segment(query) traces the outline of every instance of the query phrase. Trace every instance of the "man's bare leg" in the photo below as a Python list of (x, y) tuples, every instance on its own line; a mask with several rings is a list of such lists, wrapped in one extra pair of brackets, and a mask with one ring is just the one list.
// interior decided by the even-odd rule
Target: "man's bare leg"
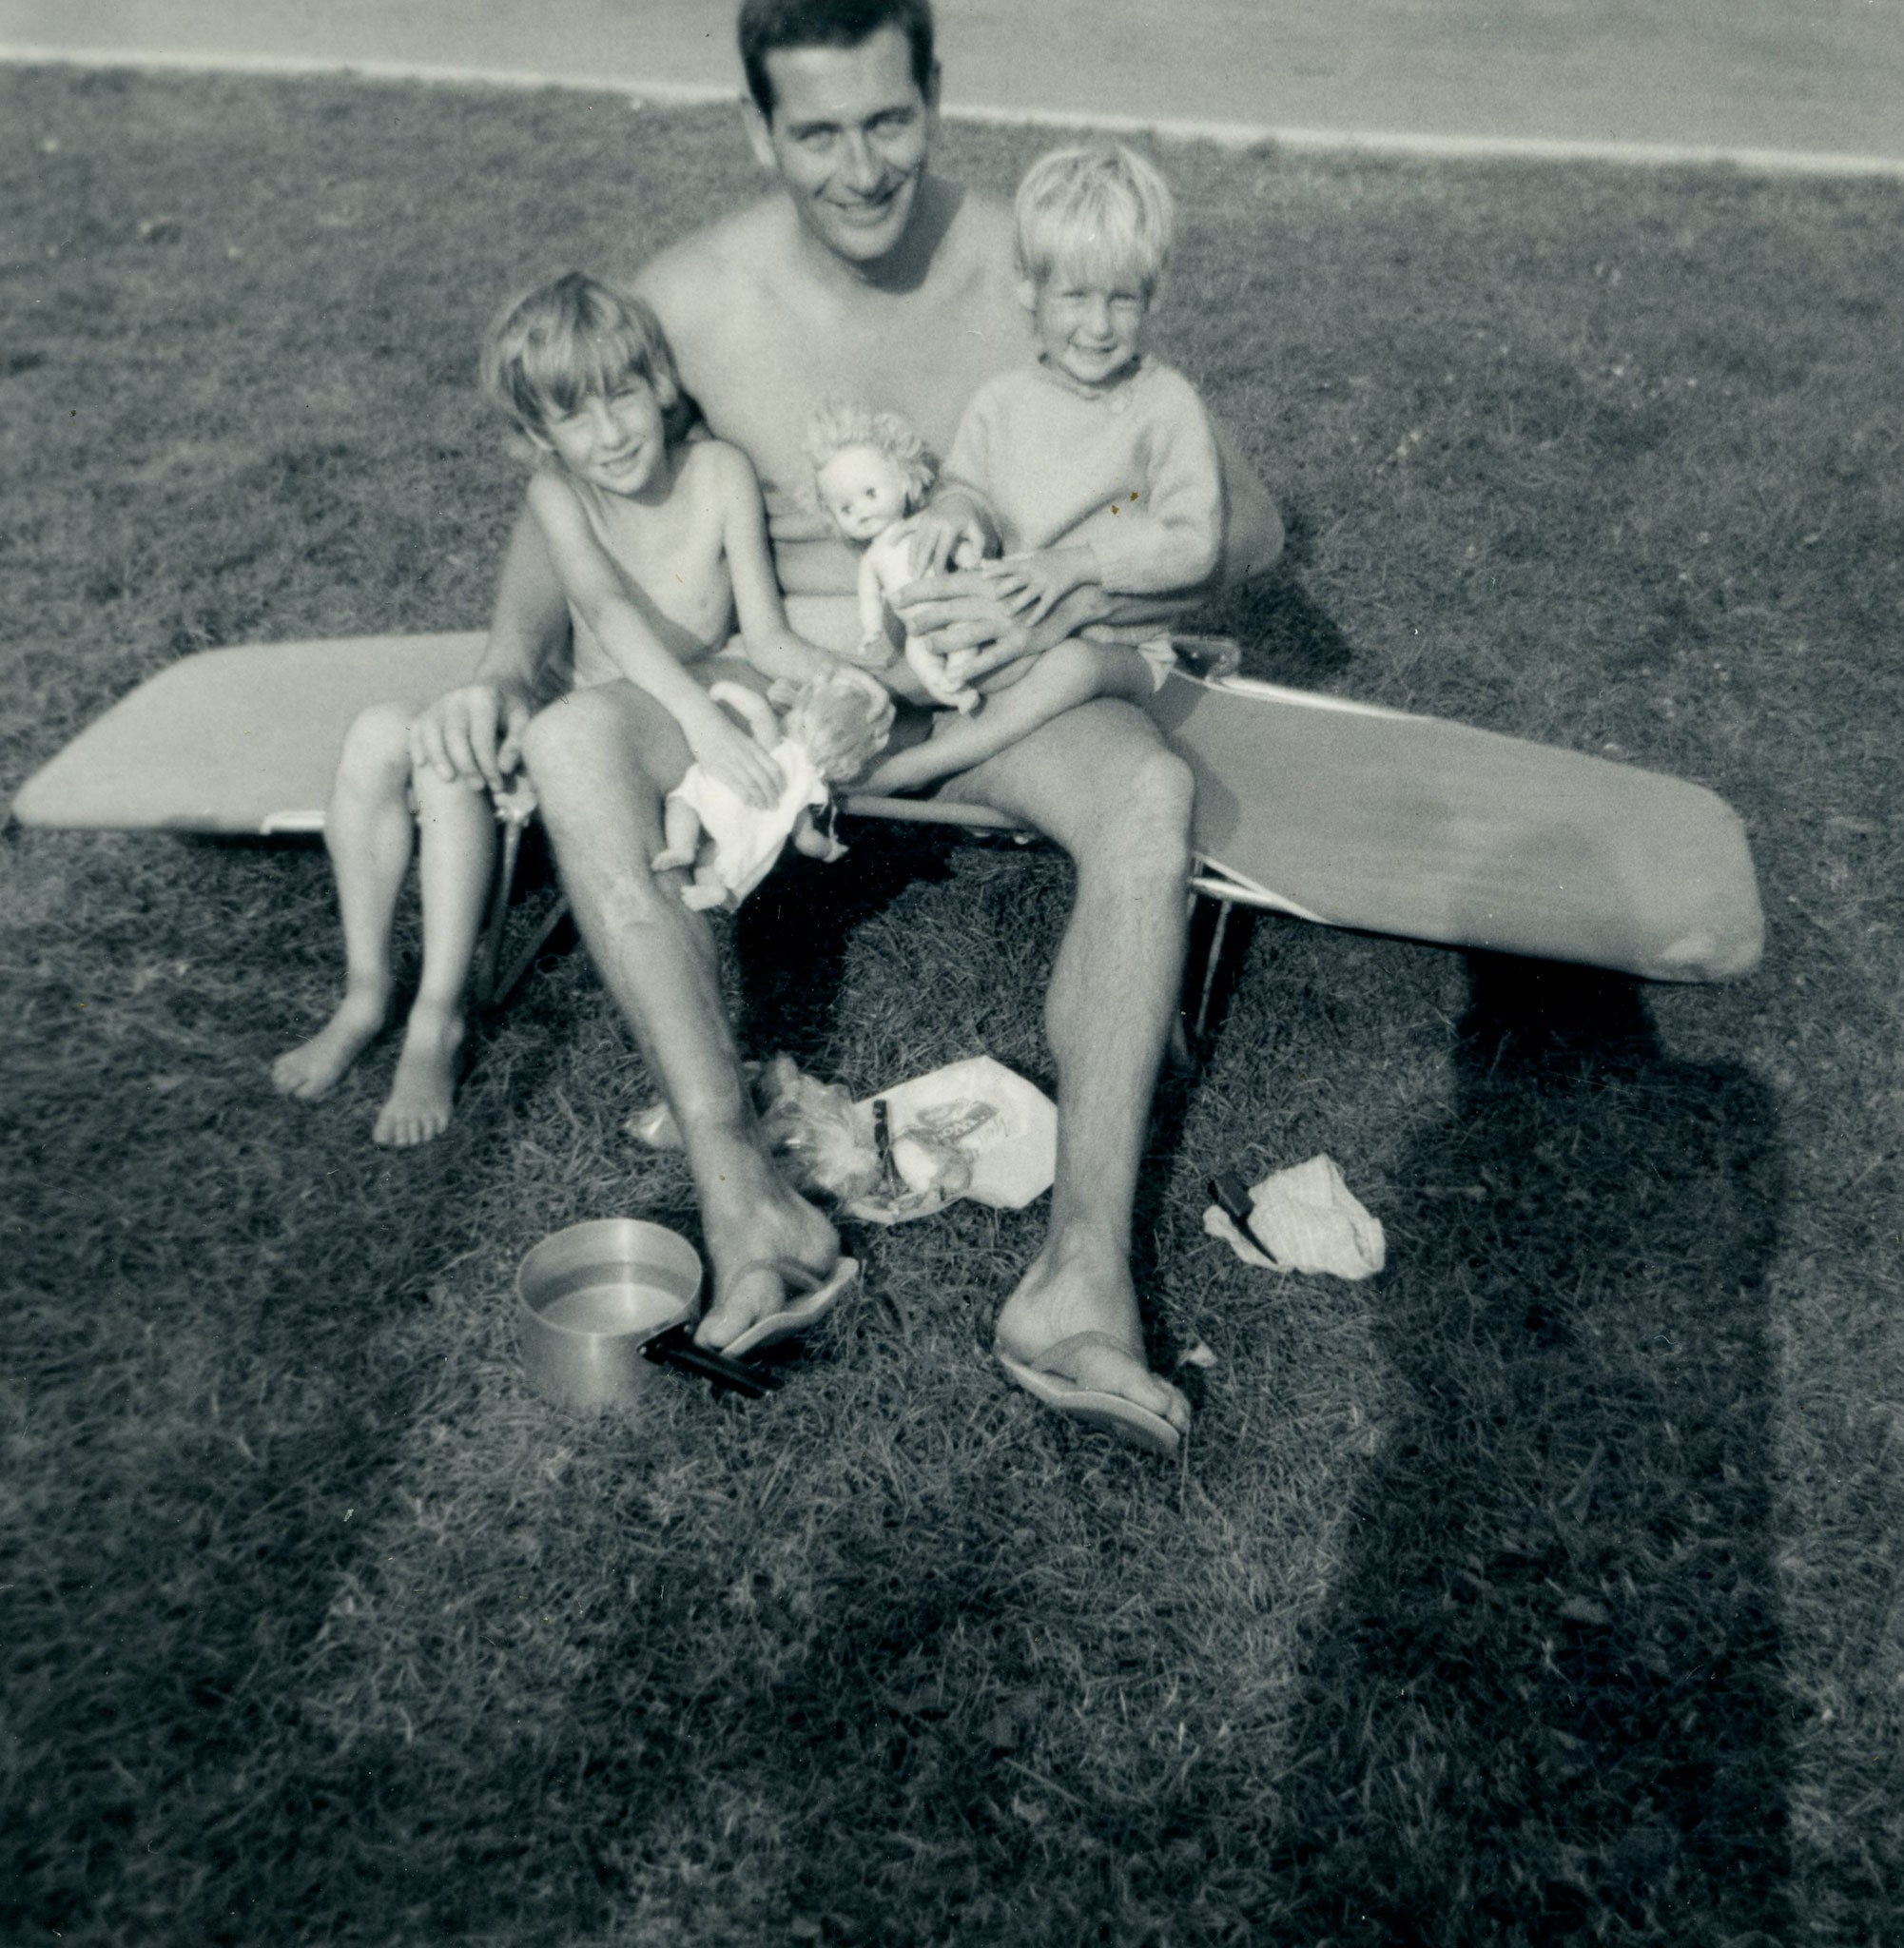
[(1191, 1417), (1183, 1394), (1146, 1367), (1137, 1300), (1129, 1269), (1132, 1209), (1156, 1079), (1180, 986), (1185, 937), (1192, 780), (1147, 718), (1127, 704), (1100, 699), (1066, 713), (948, 786), (949, 794), (1022, 817), (1064, 847), (1078, 865), (1078, 894), (1047, 991), (1046, 1026), (1059, 1075), (1059, 1147), (1047, 1241), (998, 1315), (996, 1344), (1009, 1357), (1134, 1402), (1185, 1430)]
[(676, 879), (656, 877), (648, 865), (664, 844), (662, 800), (687, 769), (689, 754), (672, 717), (633, 685), (616, 683), (574, 693), (543, 712), (529, 726), (524, 752), (580, 934), (678, 1122), (694, 1179), (713, 1274), (714, 1301), (696, 1334), (701, 1342), (719, 1348), (786, 1304), (785, 1282), (768, 1268), (736, 1279), (741, 1268), (792, 1261), (822, 1274), (839, 1257), (838, 1236), (824, 1216), (787, 1187), (768, 1156), (755, 1119), (720, 989), (714, 939), (708, 920), (684, 906)]

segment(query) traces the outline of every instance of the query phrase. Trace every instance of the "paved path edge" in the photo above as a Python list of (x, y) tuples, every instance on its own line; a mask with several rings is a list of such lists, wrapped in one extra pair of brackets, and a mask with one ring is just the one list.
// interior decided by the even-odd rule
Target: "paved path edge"
[[(1638, 167), (1719, 166), (1752, 174), (1904, 180), (1904, 157), (1717, 146), (1494, 136), (1459, 136), (1384, 130), (1304, 127), (947, 103), (945, 118), (985, 125), (1105, 130), (1241, 149), (1271, 146), (1297, 153), (1368, 155), (1423, 160), (1591, 163)], [(635, 104), (695, 106), (735, 101), (738, 90), (706, 84), (612, 81), (578, 74), (525, 72), (430, 64), (212, 53), (145, 53), (112, 49), (62, 49), (0, 43), (0, 64), (159, 72), (173, 71), (291, 77), (340, 74), (379, 82), (437, 84), (515, 89), (553, 88), (620, 96)]]

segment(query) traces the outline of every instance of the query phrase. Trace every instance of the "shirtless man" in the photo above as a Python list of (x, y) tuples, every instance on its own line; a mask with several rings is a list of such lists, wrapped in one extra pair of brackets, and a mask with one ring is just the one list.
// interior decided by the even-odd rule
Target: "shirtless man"
[[(903, 413), (941, 452), (979, 382), (1027, 357), (1028, 323), (1015, 293), (1009, 212), (928, 172), (938, 88), (928, 0), (745, 0), (741, 19), (748, 135), (775, 192), (664, 251), (634, 281), (665, 322), (685, 381), (713, 432), (749, 454), (767, 496), (775, 557), (792, 626), (812, 640), (846, 651), (858, 636), (855, 559), (803, 500), (803, 431), (815, 405), (841, 393)], [(1165, 1448), (1190, 1421), (1180, 1391), (1148, 1371), (1128, 1259), (1133, 1198), (1154, 1088), (1177, 994), (1183, 952), (1192, 780), (1140, 710), (1100, 699), (1059, 718), (945, 787), (949, 797), (989, 805), (1054, 838), (1077, 862), (1078, 896), (1047, 991), (1046, 1026), (1059, 1076), (1059, 1150), (1047, 1240), (997, 1318), (997, 1350), (1062, 1392), (1067, 1385), (1135, 1406)], [(699, 1196), (715, 1292), (697, 1336), (723, 1347), (787, 1302), (777, 1262), (825, 1271), (840, 1250), (832, 1225), (780, 1179), (757, 1129), (720, 993), (709, 925), (645, 867), (661, 845), (661, 801), (689, 761), (673, 720), (632, 685), (601, 685), (528, 720), (529, 676), (569, 623), (537, 531), (519, 521), (511, 544), (478, 679), (425, 711), (414, 731), (418, 758), (476, 784), (495, 781), (496, 745), (517, 730), (582, 937), (677, 1118)], [(905, 626), (946, 649), (980, 647), (979, 673), (1046, 647), (1087, 620), (1143, 620), (1132, 603), (1082, 588), (1027, 636), (979, 577), (942, 572), (976, 512), (950, 497), (930, 534), (928, 572), (906, 597)], [(1280, 550), (1280, 525), (1261, 485), (1226, 443), (1226, 582), (1269, 567)]]

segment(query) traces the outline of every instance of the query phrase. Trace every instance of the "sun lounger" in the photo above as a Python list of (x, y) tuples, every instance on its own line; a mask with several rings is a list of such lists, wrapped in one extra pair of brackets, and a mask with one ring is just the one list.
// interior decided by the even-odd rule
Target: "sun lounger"
[[(1652, 980), (1710, 983), (1749, 973), (1762, 951), (1762, 920), (1750, 853), (1739, 817), (1708, 789), (1657, 773), (1461, 726), (1225, 674), (1220, 645), (1185, 638), (1186, 665), (1165, 678), (1152, 713), (1197, 776), (1195, 893), (1204, 902), (1185, 1011), (1193, 1036), (1207, 1026), (1237, 910), (1268, 909), (1335, 926), (1611, 968)], [(470, 675), (484, 639), (470, 633), (243, 646), (191, 654), (154, 675), (93, 722), (20, 789), (11, 814), (26, 825), (254, 835), (318, 833), (342, 734), (362, 707), (385, 697), (421, 704)], [(846, 813), (1010, 830), (1012, 822), (984, 807), (847, 795)], [(505, 971), (496, 963), (521, 830), (511, 826), (481, 973), (488, 1000), (501, 1000), (546, 940), (548, 929)]]

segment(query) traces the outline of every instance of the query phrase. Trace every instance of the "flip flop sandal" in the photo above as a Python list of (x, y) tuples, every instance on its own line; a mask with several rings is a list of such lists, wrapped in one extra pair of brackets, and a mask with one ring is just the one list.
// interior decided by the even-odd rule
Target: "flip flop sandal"
[(751, 1260), (739, 1267), (724, 1282), (729, 1289), (751, 1275), (764, 1271), (775, 1274), (789, 1290), (799, 1290), (803, 1295), (785, 1309), (762, 1318), (721, 1351), (734, 1360), (803, 1332), (826, 1314), (861, 1275), (858, 1260), (842, 1256), (827, 1274), (820, 1274), (797, 1260), (767, 1258)]
[[(1085, 1388), (1060, 1375), (1025, 1365), (994, 1349), (996, 1357), (1009, 1378), (1044, 1404), (1062, 1415), (1112, 1433), (1145, 1451), (1170, 1458), (1177, 1452), (1182, 1437), (1178, 1429), (1167, 1419), (1124, 1397)], [(1078, 1340), (1099, 1336), (1083, 1333), (1046, 1351), (1047, 1359)]]

